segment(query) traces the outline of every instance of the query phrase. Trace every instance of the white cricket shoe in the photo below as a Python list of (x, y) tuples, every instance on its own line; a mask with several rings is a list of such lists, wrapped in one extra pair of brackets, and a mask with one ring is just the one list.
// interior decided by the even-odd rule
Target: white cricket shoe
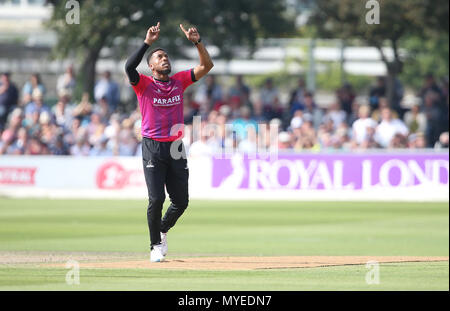
[(152, 251), (151, 249), (150, 260), (152, 262), (160, 262), (164, 261), (164, 256), (162, 252), (162, 244), (158, 244), (160, 245), (154, 245)]
[(168, 250), (167, 233), (162, 233), (161, 231), (160, 236), (161, 236), (161, 240), (162, 252), (163, 256), (166, 256), (168, 251)]

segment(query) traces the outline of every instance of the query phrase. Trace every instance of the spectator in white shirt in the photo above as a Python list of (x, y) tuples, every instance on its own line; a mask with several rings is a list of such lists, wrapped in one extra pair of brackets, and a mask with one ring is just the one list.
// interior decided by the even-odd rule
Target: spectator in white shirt
[(67, 94), (72, 97), (76, 86), (76, 80), (74, 75), (73, 66), (71, 65), (66, 68), (65, 73), (59, 76), (57, 82), (57, 91), (60, 96), (62, 93)]
[(353, 140), (359, 147), (368, 137), (368, 133), (367, 128), (376, 128), (377, 122), (370, 117), (370, 109), (369, 105), (361, 105), (358, 110), (358, 119), (354, 122), (352, 126), (353, 134)]
[(392, 112), (390, 108), (386, 107), (381, 110), (381, 122), (378, 126), (376, 130), (375, 137), (376, 142), (384, 148), (389, 147), (391, 140), (398, 134), (403, 136), (407, 136), (409, 131), (405, 124), (401, 120), (392, 118)]
[(324, 121), (327, 122), (331, 120), (333, 123), (333, 128), (336, 129), (343, 123), (346, 122), (347, 114), (344, 110), (341, 109), (341, 104), (337, 101), (336, 101), (332, 104), (331, 104), (327, 112), (324, 117)]

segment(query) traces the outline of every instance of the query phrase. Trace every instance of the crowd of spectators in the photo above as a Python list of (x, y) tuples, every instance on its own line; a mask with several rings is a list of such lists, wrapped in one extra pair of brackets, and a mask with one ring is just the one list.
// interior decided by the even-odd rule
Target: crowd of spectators
[[(287, 102), (283, 103), (274, 81), (269, 78), (260, 89), (251, 89), (245, 82), (242, 76), (235, 77), (234, 84), (226, 89), (216, 81), (215, 75), (208, 75), (198, 86), (188, 89), (184, 96), (185, 135), (183, 140), (190, 154), (214, 154), (230, 146), (244, 153), (275, 148), (294, 151), (350, 150), (380, 148), (448, 148), (449, 139), (448, 128), (449, 101), (448, 80), (437, 81), (430, 73), (424, 79), (424, 86), (413, 96), (404, 96), (400, 81), (396, 81), (393, 100), (388, 100), (386, 79), (380, 76), (366, 97), (357, 97), (351, 85), (347, 83), (337, 90), (332, 104), (324, 108), (317, 105), (315, 95), (307, 90), (303, 79), (299, 79), (296, 88), (291, 92)], [(88, 156), (131, 156), (140, 154), (140, 113), (136, 104), (134, 110), (126, 113), (119, 113), (121, 87), (112, 77), (110, 72), (104, 72), (95, 85), (93, 100), (85, 93), (79, 102), (74, 101), (76, 81), (73, 67), (69, 67), (57, 80), (56, 87), (59, 101), (51, 107), (46, 104), (46, 86), (38, 74), (33, 74), (20, 91), (12, 81), (9, 73), (2, 73), (0, 80), (0, 154), (17, 155), (37, 155), (42, 154)], [(193, 123), (197, 115), (201, 117), (201, 131), (197, 140), (193, 140), (195, 127)]]

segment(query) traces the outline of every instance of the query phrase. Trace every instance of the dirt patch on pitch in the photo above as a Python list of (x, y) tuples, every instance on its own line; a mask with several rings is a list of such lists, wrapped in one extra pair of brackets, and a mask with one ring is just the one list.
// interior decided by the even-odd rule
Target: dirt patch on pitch
[(166, 259), (166, 261), (158, 263), (152, 263), (147, 260), (119, 261), (97, 262), (89, 262), (80, 263), (80, 268), (96, 268), (119, 269), (154, 269), (209, 270), (248, 270), (271, 269), (307, 268), (333, 266), (354, 265), (360, 265), (365, 264), (370, 261), (376, 261), (380, 263), (424, 262), (441, 261), (448, 261), (449, 257), (386, 256), (385, 256), (284, 256), (280, 257), (203, 257), (181, 258)]

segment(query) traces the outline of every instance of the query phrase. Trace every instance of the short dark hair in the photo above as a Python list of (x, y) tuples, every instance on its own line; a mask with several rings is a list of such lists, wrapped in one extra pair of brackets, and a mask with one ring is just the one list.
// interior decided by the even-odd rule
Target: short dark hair
[(150, 59), (154, 53), (161, 50), (162, 51), (163, 51), (167, 53), (167, 51), (162, 48), (158, 47), (156, 48), (151, 50), (148, 55), (147, 58), (147, 64), (149, 64), (150, 60)]

